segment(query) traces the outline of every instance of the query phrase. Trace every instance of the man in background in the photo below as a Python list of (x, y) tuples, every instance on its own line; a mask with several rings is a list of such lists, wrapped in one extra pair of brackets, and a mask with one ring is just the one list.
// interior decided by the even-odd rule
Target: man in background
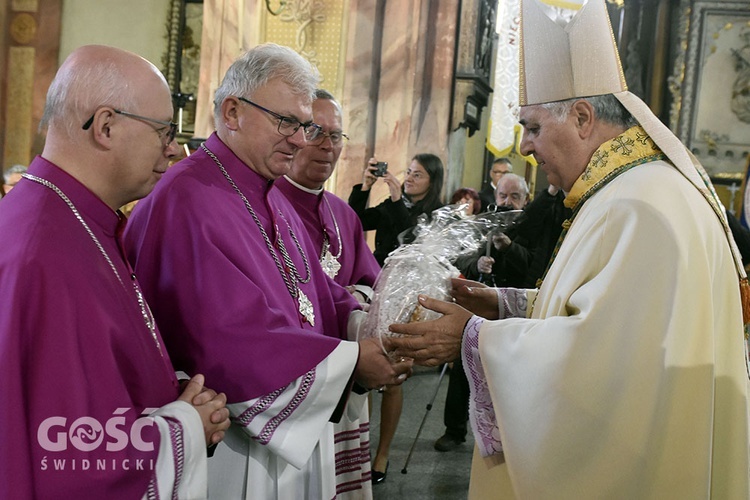
[[(474, 254), (459, 258), (455, 264), (466, 278), (481, 281), (482, 276), (491, 277), (492, 286), (520, 286), (524, 283), (530, 261), (532, 257), (530, 242), (524, 238), (517, 239), (514, 229), (515, 223), (509, 231), (494, 230), (488, 237), (491, 241), (487, 247), (483, 246)], [(500, 211), (523, 210), (528, 204), (529, 191), (527, 183), (522, 177), (515, 174), (505, 174), (499, 181), (495, 193), (495, 203)]]
[[(313, 119), (320, 129), (317, 137), (308, 141), (306, 146), (297, 152), (288, 173), (275, 181), (274, 185), (283, 192), (300, 217), (317, 252), (315, 256), (326, 273), (340, 285), (348, 288), (361, 302), (368, 303), (372, 296), (372, 288), (380, 271), (380, 266), (367, 245), (359, 218), (347, 202), (325, 190), (324, 185), (333, 173), (347, 137), (342, 131), (342, 107), (328, 91), (318, 88), (312, 105)], [(336, 498), (342, 500), (372, 498), (371, 469), (369, 450), (369, 419), (366, 395), (361, 391), (351, 392), (340, 422), (334, 425), (334, 436), (336, 463)]]
[(481, 203), (481, 211), (486, 212), (489, 206), (495, 203), (495, 191), (499, 181), (505, 174), (512, 173), (513, 169), (511, 161), (505, 157), (494, 159), (489, 175), (490, 183), (483, 189), (479, 192)]

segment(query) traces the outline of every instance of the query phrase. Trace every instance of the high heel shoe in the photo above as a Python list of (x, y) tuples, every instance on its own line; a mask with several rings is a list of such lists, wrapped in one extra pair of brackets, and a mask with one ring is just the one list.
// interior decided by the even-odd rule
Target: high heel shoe
[(385, 482), (389, 464), (388, 460), (384, 473), (373, 469), (371, 472), (371, 478), (373, 485), (378, 484)]

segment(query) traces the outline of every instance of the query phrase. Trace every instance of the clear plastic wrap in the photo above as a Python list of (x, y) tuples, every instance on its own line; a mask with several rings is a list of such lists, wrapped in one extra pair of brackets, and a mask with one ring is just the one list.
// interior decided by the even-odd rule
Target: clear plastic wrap
[(425, 216), (421, 216), (416, 227), (409, 231), (411, 243), (403, 244), (389, 255), (374, 287), (374, 295), (363, 330), (364, 337), (379, 337), (395, 335), (387, 329), (390, 324), (430, 320), (439, 317), (438, 313), (426, 309), (418, 304), (417, 295), (422, 294), (443, 300), (450, 299), (450, 279), (459, 276), (459, 272), (452, 264), (459, 255), (475, 252), (492, 231), (506, 231), (519, 222), (522, 211), (493, 212), (464, 217), (462, 208), (466, 205), (449, 205), (433, 211), (430, 222)]

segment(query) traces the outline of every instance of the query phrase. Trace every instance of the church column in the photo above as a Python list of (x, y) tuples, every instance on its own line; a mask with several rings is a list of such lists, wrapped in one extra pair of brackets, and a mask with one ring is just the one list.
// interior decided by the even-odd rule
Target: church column
[(0, 147), (4, 169), (18, 163), (28, 165), (34, 154), (40, 153), (43, 146), (43, 137), (35, 131), (42, 116), (47, 90), (56, 70), (59, 47), (61, 0), (7, 0), (2, 4), (3, 14), (0, 18), (6, 34), (2, 47), (2, 76), (0, 114), (0, 128), (3, 132), (0, 138)]

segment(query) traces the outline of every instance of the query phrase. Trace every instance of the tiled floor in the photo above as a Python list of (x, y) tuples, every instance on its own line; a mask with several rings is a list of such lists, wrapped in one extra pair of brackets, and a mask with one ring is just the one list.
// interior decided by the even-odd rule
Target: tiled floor
[[(398, 428), (391, 447), (389, 471), (385, 482), (373, 487), (375, 500), (393, 500), (397, 499), (414, 500), (461, 500), (467, 497), (471, 462), (474, 443), (471, 431), (467, 434), (467, 441), (451, 452), (438, 452), (433, 447), (434, 441), (444, 433), (443, 411), (449, 376), (448, 371), (441, 381), (431, 411), (426, 410), (435, 392), (441, 372), (436, 368), (416, 367), (412, 377), (404, 383), (404, 405)], [(371, 435), (371, 452), (374, 457), (380, 429), (380, 394), (374, 393), (372, 398)], [(426, 414), (426, 420), (413, 451), (406, 474), (402, 473), (407, 457), (421, 423)]]

